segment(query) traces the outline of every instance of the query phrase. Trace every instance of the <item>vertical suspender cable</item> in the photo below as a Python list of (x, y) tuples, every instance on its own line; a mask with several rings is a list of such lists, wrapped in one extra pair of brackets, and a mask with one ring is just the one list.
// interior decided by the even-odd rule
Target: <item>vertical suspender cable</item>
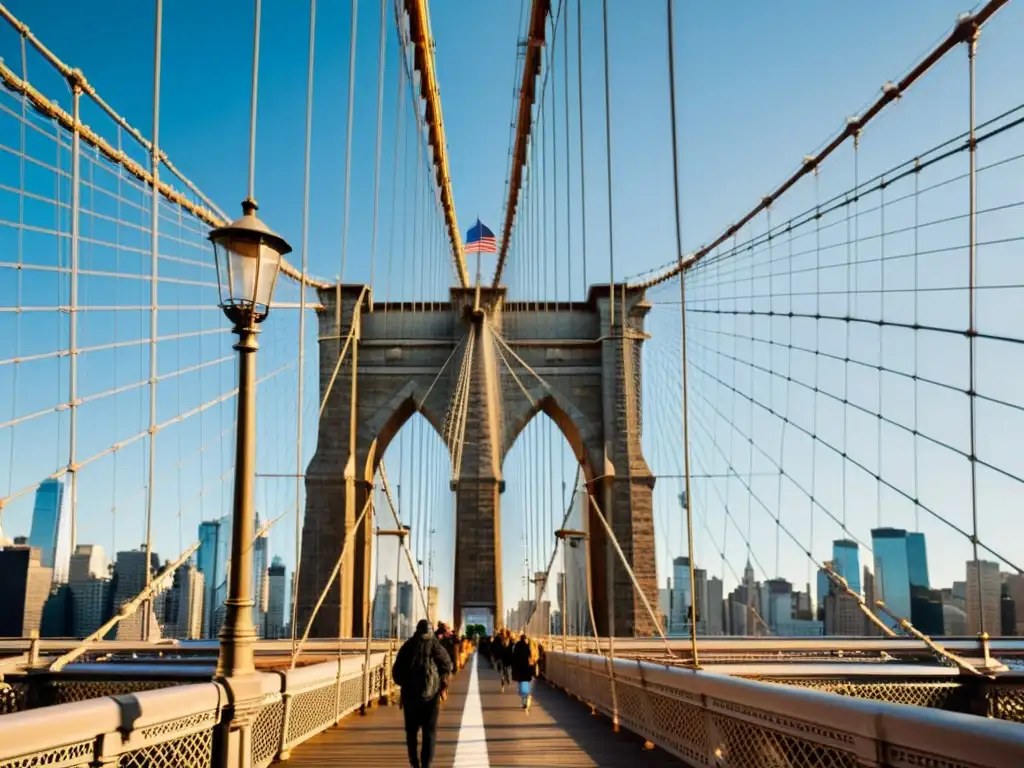
[(378, 227), (380, 192), (380, 180), (382, 145), (382, 132), (386, 39), (387, 23), (386, 18), (387, 0), (381, 0), (380, 34), (379, 41), (377, 112), (374, 180), (374, 198), (372, 228), (370, 283), (372, 289), (374, 282), (378, 240)]
[[(161, 68), (162, 44), (162, 0), (155, 0), (153, 116), (151, 151), (152, 192), (151, 213), (151, 259), (149, 365), (149, 408), (148, 477), (146, 506), (145, 583), (148, 588), (152, 577), (152, 524), (155, 496), (155, 474), (156, 462), (155, 445), (157, 410), (157, 372), (158, 295), (159, 231), (159, 201), (158, 182), (160, 161), (159, 146)], [(142, 639), (149, 640), (153, 603), (150, 598), (144, 603)], [(74, 151), (77, 169), (78, 147)], [(77, 214), (73, 220), (77, 228)], [(79, 138), (76, 130), (76, 143)], [(77, 200), (77, 181), (75, 196)]]
[[(295, 563), (293, 573), (291, 616), (292, 657), (294, 658), (297, 648), (297, 604), (299, 577), (301, 566), (302, 522), (301, 505), (303, 458), (304, 379), (306, 309), (306, 286), (300, 283), (300, 309), (298, 337), (298, 369), (296, 425), (295, 536)], [(315, 52), (316, 0), (310, 0), (305, 127), (302, 228), (301, 241), (301, 272), (307, 275), (310, 189), (311, 143)]]
[(255, 200), (255, 169), (257, 101), (258, 91), (259, 52), (261, 24), (261, 0), (255, 0), (253, 56), (251, 86), (250, 133), (248, 180), (248, 200)]
[(565, 143), (566, 224), (567, 238), (567, 302), (572, 303), (572, 254), (571, 247), (572, 243), (571, 196), (570, 156), (569, 135), (569, 62), (568, 39), (568, 3), (566, 9), (566, 16), (562, 24), (563, 38), (563, 70), (564, 74), (563, 91)]
[(975, 82), (975, 61), (979, 29), (975, 29), (968, 43), (969, 81), (969, 282), (968, 290), (969, 310), (968, 344), (969, 348), (969, 393), (971, 490), (972, 518), (972, 534), (971, 539), (978, 601), (979, 633), (983, 639), (987, 636), (984, 612), (981, 565), (978, 559), (978, 517), (976, 439), (976, 338), (977, 334), (976, 319), (977, 300), (976, 293), (977, 216), (976, 203), (977, 191), (976, 168), (977, 143), (975, 132), (976, 91)]
[[(681, 366), (682, 372), (681, 399), (684, 470), (685, 508), (691, 592), (695, 595), (696, 589), (693, 537), (693, 524), (692, 507), (688, 407), (687, 339), (685, 289), (686, 271), (681, 271), (679, 277), (681, 340)], [(679, 179), (674, 49), (674, 29), (672, 7), (673, 0), (666, 0), (668, 36), (668, 56), (673, 177), (675, 231), (677, 259), (682, 262), (681, 221)], [(699, 665), (695, 614), (690, 623), (691, 650), (694, 666)], [(691, 601), (696, 605), (696, 597)]]
[[(74, 129), (72, 143), (72, 199), (71, 222), (71, 248), (69, 318), (69, 438), (68, 471), (70, 483), (70, 531), (71, 545), (75, 546), (77, 534), (77, 487), (78, 473), (76, 464), (78, 375), (77, 366), (78, 348), (77, 344), (78, 282), (79, 277), (81, 172), (80, 163), (81, 146), (80, 121), (80, 105), (82, 89), (79, 83), (75, 81), (73, 88)], [(67, 567), (54, 560), (53, 567)], [(60, 528), (67, 524), (64, 520), (59, 520)], [(154, 206), (156, 192), (154, 186)], [(54, 554), (63, 557), (61, 552)]]
[(584, 136), (583, 95), (582, 5), (581, 0), (577, 0), (577, 83), (579, 142), (580, 164), (581, 216), (582, 275), (584, 299), (588, 288), (587, 281), (587, 255), (586, 240), (587, 236), (586, 217), (586, 200)]
[(353, 118), (356, 59), (357, 26), (358, 18), (358, 0), (352, 0), (351, 7), (351, 18), (349, 72), (346, 138), (345, 174), (343, 197), (343, 221), (341, 267), (340, 280), (344, 282), (347, 256), (347, 247), (349, 224), (349, 212)]
[[(615, 342), (615, 290), (613, 211), (610, 106), (610, 71), (608, 36), (607, 0), (602, 1), (603, 26), (604, 80), (606, 152), (609, 253), (609, 342), (614, 350)], [(609, 538), (606, 544), (606, 576), (607, 626), (610, 655), (614, 655), (615, 618), (614, 603), (614, 579), (615, 559), (611, 538), (615, 536), (610, 479), (606, 477), (602, 481), (605, 489), (603, 513), (609, 528)], [(620, 343), (620, 364), (624, 362), (624, 344)], [(623, 326), (621, 333), (625, 331)]]

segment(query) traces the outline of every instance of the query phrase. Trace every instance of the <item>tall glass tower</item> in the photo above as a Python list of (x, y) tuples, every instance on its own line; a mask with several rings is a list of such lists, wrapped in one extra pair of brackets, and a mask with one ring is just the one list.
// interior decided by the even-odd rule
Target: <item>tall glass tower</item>
[(833, 569), (846, 580), (852, 590), (857, 593), (861, 594), (861, 577), (859, 559), (859, 548), (856, 542), (846, 539), (841, 539), (833, 541)]
[(29, 541), (30, 546), (39, 547), (43, 567), (53, 568), (53, 582), (66, 582), (71, 556), (71, 523), (69, 505), (70, 499), (66, 491), (64, 479), (47, 479), (41, 482), (36, 492)]
[(925, 538), (924, 533), (914, 532), (908, 532), (906, 538), (908, 555), (909, 577), (912, 586), (930, 588)]
[(214, 638), (217, 630), (215, 616), (217, 611), (224, 603), (227, 593), (227, 566), (230, 552), (231, 516), (227, 515), (218, 520), (202, 522), (199, 527), (199, 536), (200, 546), (197, 557), (197, 567), (204, 576), (204, 597), (202, 631), (205, 638)]
[[(886, 528), (878, 528), (871, 531), (874, 556), (875, 597), (883, 602), (895, 615), (906, 618), (911, 616), (910, 567), (908, 553), (907, 533), (904, 529)], [(887, 615), (880, 613), (879, 618), (894, 629), (898, 627), (897, 623)]]

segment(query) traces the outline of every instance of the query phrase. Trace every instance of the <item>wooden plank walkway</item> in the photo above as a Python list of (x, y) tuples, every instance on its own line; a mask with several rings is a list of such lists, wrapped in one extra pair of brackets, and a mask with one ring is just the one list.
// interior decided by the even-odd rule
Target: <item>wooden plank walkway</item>
[[(481, 658), (475, 672), (468, 666), (456, 677), (439, 718), (435, 768), (495, 768), (516, 766), (574, 768), (611, 768), (620, 766), (662, 768), (685, 765), (660, 749), (645, 750), (641, 739), (624, 730), (614, 734), (609, 719), (591, 715), (588, 707), (541, 681), (536, 682), (533, 706), (528, 716), (522, 709), (514, 685), (501, 693), (499, 675)], [(390, 768), (408, 765), (404, 737), (403, 717), (399, 706), (371, 708), (364, 717), (356, 714), (293, 751), (288, 764), (290, 768), (308, 768), (338, 765), (354, 768)], [(479, 744), (481, 731), (486, 737), (486, 755)]]

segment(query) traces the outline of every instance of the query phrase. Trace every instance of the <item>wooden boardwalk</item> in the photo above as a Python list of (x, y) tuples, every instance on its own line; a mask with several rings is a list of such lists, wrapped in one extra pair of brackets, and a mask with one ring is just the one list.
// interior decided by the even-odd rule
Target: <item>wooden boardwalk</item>
[[(536, 682), (533, 706), (529, 715), (522, 711), (514, 686), (501, 693), (499, 677), (482, 659), (474, 675), (472, 663), (457, 676), (439, 718), (435, 768), (497, 768), (507, 766), (594, 768), (625, 766), (632, 768), (683, 766), (681, 762), (659, 749), (645, 750), (641, 739), (623, 730), (614, 734), (609, 719), (591, 715), (588, 707), (541, 681)], [(408, 764), (404, 739), (403, 716), (399, 706), (375, 707), (362, 716), (356, 714), (293, 751), (288, 768), (321, 768), (329, 765), (350, 768), (400, 768)]]

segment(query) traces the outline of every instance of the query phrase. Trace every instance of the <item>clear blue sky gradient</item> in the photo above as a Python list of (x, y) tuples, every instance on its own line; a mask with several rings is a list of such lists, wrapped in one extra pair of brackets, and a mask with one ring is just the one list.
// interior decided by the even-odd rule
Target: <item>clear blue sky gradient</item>
[[(909, 489), (916, 455), (919, 500), (964, 527), (972, 526), (968, 462), (898, 428), (884, 427), (878, 457), (878, 418), (853, 413), (843, 434), (843, 409), (784, 376), (878, 407), (878, 373), (790, 352), (779, 345), (800, 345), (872, 363), (881, 353), (877, 327), (852, 323), (848, 349), (845, 328), (822, 322), (694, 312), (690, 318), (692, 472), (732, 477), (694, 480), (697, 561), (731, 585), (747, 558), (744, 536), (753, 542), (760, 577), (782, 575), (801, 585), (810, 579), (805, 548), (823, 560), (841, 529), (820, 509), (811, 514), (808, 489), (863, 542), (877, 523), (915, 527), (914, 504), (847, 465), (847, 495), (840, 493), (843, 461), (820, 446), (812, 455), (810, 439), (741, 395), (753, 381), (753, 398), (873, 468), (897, 488)], [(772, 4), (736, 1), (676, 6), (676, 53), (683, 250), (698, 248), (739, 217), (949, 31), (965, 0), (829, 5), (800, 0)], [(582, 298), (585, 285), (647, 272), (675, 258), (664, 3), (609, 2), (614, 274), (610, 273), (601, 2), (582, 0), (587, 250), (581, 248), (575, 1), (568, 2), (571, 226), (550, 216), (545, 247), (514, 245), (505, 279), (517, 297)], [(350, 3), (318, 4), (309, 245), (310, 272), (350, 283), (374, 282), (375, 297), (444, 299), (451, 276), (435, 215), (414, 214), (415, 166), (402, 159), (395, 178), (397, 45), (389, 4), (378, 251), (372, 261), (379, 4), (360, 2), (347, 258), (341, 275)], [(165, 6), (160, 144), (176, 165), (231, 216), (246, 191), (252, 14), (250, 4), (177, 0)], [(434, 1), (431, 12), (456, 207), (463, 233), (478, 216), (500, 234), (512, 118), (520, 69), (515, 50), (525, 24), (521, 2)], [(102, 14), (79, 2), (11, 0), (8, 7), (146, 136), (152, 136), (153, 3), (109, 0)], [(202, 229), (166, 204), (160, 251), (168, 257), (160, 289), (161, 336), (203, 330), (204, 336), (160, 343), (161, 373), (212, 363), (159, 383), (158, 423), (231, 391), (234, 372), (228, 333), (217, 310), (173, 310), (173, 304), (214, 307), (216, 299)], [(268, 1), (263, 4), (256, 186), (262, 217), (300, 249), (308, 5)], [(230, 501), (233, 401), (227, 399), (157, 436), (156, 550), (167, 559), (192, 541), (197, 522), (226, 512)], [(780, 266), (778, 248), (694, 272), (690, 308), (844, 314), (852, 283), (844, 270), (820, 271), (812, 235), (797, 247), (815, 250)], [(961, 47), (865, 131), (855, 166), (863, 181), (967, 129), (967, 56)], [(551, 425), (540, 419), (524, 431), (507, 462), (503, 523), (505, 604), (522, 595), (528, 508), (553, 520), (576, 473), (567, 446)], [(966, 263), (963, 245), (965, 222), (961, 219), (922, 234), (917, 248), (937, 251), (914, 275), (894, 260), (885, 285), (905, 293), (856, 295), (852, 315), (909, 321), (915, 294), (921, 323), (964, 328)], [(149, 239), (146, 195), (123, 176), (120, 210), (101, 195), (83, 197), (93, 238), (115, 238), (140, 252), (82, 245), (88, 268), (122, 276), (82, 278), (80, 303), (146, 307)], [(678, 283), (654, 291), (644, 372), (645, 451), (655, 475), (681, 475)], [(144, 537), (145, 439), (80, 473), (79, 540), (129, 549)], [(451, 511), (443, 444), (418, 417), (386, 453), (392, 488), (402, 476), (404, 509), (432, 521), (434, 558), (445, 613), (450, 607)], [(261, 338), (260, 374), (262, 402), (290, 404), (260, 410), (260, 473), (294, 473), (297, 312), (283, 309), (271, 316)], [(1010, 74), (1024, 66), (1022, 7), (1012, 3), (983, 31), (977, 61), (979, 122), (1024, 102), (1024, 86)], [(68, 420), (63, 411), (0, 432), (0, 489), (19, 490), (67, 464)], [(967, 397), (932, 387), (915, 394), (890, 375), (883, 376), (882, 413), (907, 424), (917, 406), (920, 431), (965, 449)], [(898, 368), (919, 348), (919, 373), (966, 388), (966, 343), (959, 337), (886, 329), (883, 367)], [(146, 429), (149, 416), (145, 386), (80, 408), (79, 459)], [(0, 367), (0, 402), (14, 402), (0, 423), (67, 401), (67, 360)], [(978, 470), (979, 535), (1020, 565), (1019, 483), (992, 470)], [(67, 348), (67, 316), (52, 311), (0, 314), (0, 358)], [(979, 283), (1018, 285), (1019, 208), (980, 217), (979, 239), (1008, 241), (979, 248)], [(148, 349), (144, 346), (80, 357), (80, 396), (141, 382), (148, 374)], [(772, 208), (775, 225), (854, 185), (854, 154), (848, 147)], [(1017, 410), (986, 404), (977, 407), (978, 456), (1019, 477)], [(978, 392), (1019, 405), (1019, 345), (978, 342)], [(53, 306), (67, 298), (66, 275), (1, 269), (0, 307)], [(664, 478), (655, 490), (660, 582), (686, 545), (676, 479)], [(79, 346), (148, 337), (148, 311), (81, 313)], [(970, 545), (922, 513), (935, 586), (962, 579)], [(68, 265), (68, 247), (54, 236), (3, 226), (1, 261)], [(979, 291), (978, 321), (982, 332), (1019, 338), (1020, 288)], [(562, 32), (545, 109), (555, 109), (558, 140), (545, 157), (557, 166), (559, 206), (566, 199)], [(1020, 202), (1019, 162), (980, 174), (979, 207)], [(314, 448), (317, 400), (315, 320), (307, 322), (303, 465)], [(961, 180), (921, 199), (921, 221), (966, 213), (966, 186)], [(0, 219), (18, 221), (20, 167), (14, 152), (0, 154)], [(263, 518), (289, 512), (296, 499), (294, 479), (260, 479), (257, 498)], [(69, 89), (36, 55), (29, 55), (29, 80), (68, 109)], [(877, 212), (859, 216), (858, 259), (880, 259)], [(19, 100), (4, 95), (0, 145), (19, 148)], [(294, 512), (271, 533), (271, 551), (294, 566)], [(1014, 156), (1021, 132), (1012, 130), (979, 149), (979, 164)], [(5, 534), (28, 533), (30, 494), (4, 509)], [(20, 74), (19, 37), (0, 29), (0, 55)], [(965, 154), (920, 177), (934, 183), (966, 171)], [(54, 196), (53, 173), (30, 168), (24, 186)], [(886, 232), (908, 227), (913, 211), (907, 205), (887, 207)], [(89, 104), (82, 118), (112, 143), (118, 131)], [(53, 227), (53, 212), (26, 201), (25, 223)], [(57, 160), (54, 143), (29, 135), (27, 154)], [(845, 212), (841, 213), (820, 244), (846, 243)], [(102, 166), (83, 160), (98, 188), (119, 183)], [(887, 256), (912, 248), (905, 232), (885, 238)], [(551, 536), (537, 534), (530, 562), (546, 561)], [(777, 516), (803, 544), (776, 541)], [(531, 490), (532, 452), (544, 451), (544, 464)], [(298, 288), (282, 282), (278, 298), (297, 302)], [(857, 269), (859, 292), (881, 275)], [(751, 334), (779, 342), (750, 351)], [(763, 214), (739, 238), (765, 232)], [(382, 575), (394, 567), (394, 552), (381, 552)], [(765, 454), (751, 461), (746, 434)], [(147, 166), (145, 154), (125, 143), (130, 155)], [(399, 143), (405, 158), (415, 157), (414, 143)], [(104, 224), (103, 214), (140, 227)], [(62, 201), (71, 199), (67, 180), (58, 185)], [(912, 286), (961, 289), (923, 293)], [(749, 368), (750, 360), (783, 378)], [(778, 463), (793, 482), (779, 482)]]

